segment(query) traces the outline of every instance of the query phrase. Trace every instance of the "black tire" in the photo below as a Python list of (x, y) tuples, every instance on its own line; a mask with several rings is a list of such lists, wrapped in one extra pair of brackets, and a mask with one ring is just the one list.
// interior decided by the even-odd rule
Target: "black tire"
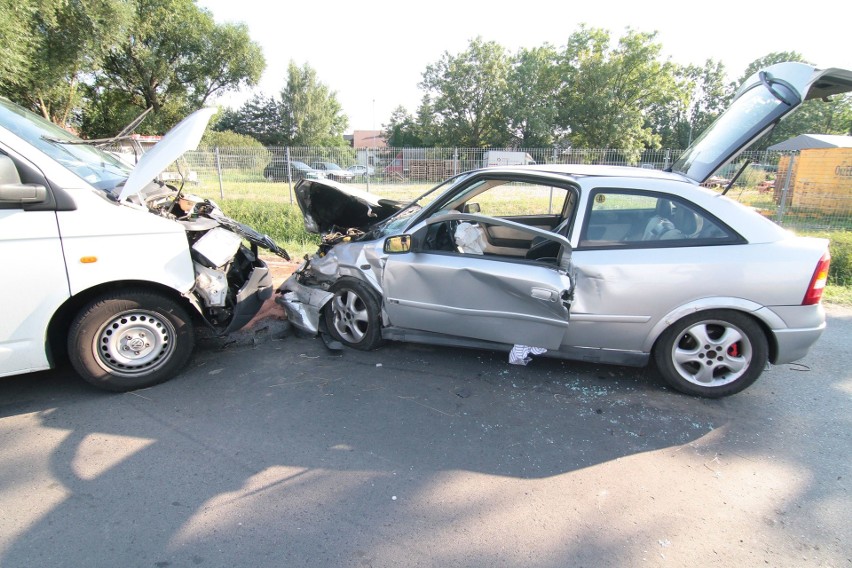
[(768, 359), (768, 342), (764, 331), (756, 321), (745, 314), (728, 310), (710, 310), (696, 313), (683, 318), (665, 330), (656, 343), (654, 350), (655, 363), (665, 382), (673, 388), (687, 394), (711, 398), (719, 398), (740, 392), (756, 381), (763, 371)]
[(324, 306), (324, 316), (327, 329), (333, 338), (350, 347), (361, 350), (368, 351), (376, 348), (382, 344), (381, 329), (380, 304), (376, 294), (365, 284), (352, 278), (346, 278), (338, 281), (329, 289), (335, 296)]
[(169, 380), (188, 362), (194, 347), (195, 337), (193, 324), (185, 309), (174, 301), (160, 294), (140, 289), (131, 289), (126, 291), (109, 293), (97, 298), (84, 307), (73, 320), (68, 335), (68, 354), (73, 367), (84, 380), (101, 389), (122, 392), (151, 386)]

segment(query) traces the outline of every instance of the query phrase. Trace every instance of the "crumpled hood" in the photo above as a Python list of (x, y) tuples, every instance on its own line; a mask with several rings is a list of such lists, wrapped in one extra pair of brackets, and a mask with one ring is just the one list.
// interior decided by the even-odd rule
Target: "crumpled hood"
[(150, 150), (145, 153), (134, 168), (122, 188), (118, 198), (123, 200), (137, 193), (154, 179), (171, 164), (186, 152), (197, 148), (209, 121), (216, 112), (215, 108), (208, 107), (197, 110), (188, 116), (173, 128)]
[(329, 180), (311, 180), (303, 179), (295, 187), (296, 199), (304, 217), (307, 232), (324, 234), (336, 230), (358, 229), (362, 231), (387, 218), (406, 205), (404, 203), (382, 198), (370, 193), (354, 188), (347, 187)]

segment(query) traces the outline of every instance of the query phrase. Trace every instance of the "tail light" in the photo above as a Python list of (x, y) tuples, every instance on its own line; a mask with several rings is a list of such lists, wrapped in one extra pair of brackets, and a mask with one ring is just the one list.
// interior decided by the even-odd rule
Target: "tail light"
[(820, 302), (827, 280), (831, 258), (828, 251), (822, 257), (817, 265), (811, 280), (807, 291), (801, 305), (813, 305)]

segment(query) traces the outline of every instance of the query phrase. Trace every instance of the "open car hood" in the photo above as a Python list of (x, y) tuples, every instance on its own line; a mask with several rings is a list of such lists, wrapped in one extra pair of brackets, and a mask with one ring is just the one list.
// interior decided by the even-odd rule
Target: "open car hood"
[(296, 198), (303, 215), (306, 230), (311, 233), (324, 234), (335, 231), (345, 232), (350, 229), (356, 229), (364, 231), (373, 225), (387, 218), (403, 207), (404, 203), (380, 198), (373, 194), (354, 188), (347, 187), (327, 179), (317, 180), (302, 179), (295, 187)]
[(186, 152), (197, 148), (209, 121), (215, 112), (216, 108), (202, 108), (189, 115), (173, 128), (150, 150), (145, 153), (134, 168), (122, 188), (118, 198), (122, 200), (137, 193), (154, 179), (171, 164)]
[(809, 99), (822, 98), (852, 90), (852, 71), (834, 68), (822, 70), (803, 63), (787, 62), (770, 66), (752, 75), (741, 85), (728, 109), (706, 130), (695, 141), (672, 166), (672, 171), (680, 173), (699, 183), (703, 183), (718, 169), (733, 159), (768, 132), (780, 121)]

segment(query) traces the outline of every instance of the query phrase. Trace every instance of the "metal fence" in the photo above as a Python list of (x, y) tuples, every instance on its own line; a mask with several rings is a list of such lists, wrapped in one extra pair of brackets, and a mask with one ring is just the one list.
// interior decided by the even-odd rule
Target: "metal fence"
[[(197, 193), (219, 199), (258, 199), (293, 204), (292, 186), (302, 177), (316, 175), (316, 171), (384, 197), (401, 200), (414, 198), (435, 184), (453, 175), (492, 164), (511, 165), (533, 162), (540, 164), (596, 164), (637, 166), (642, 168), (665, 169), (680, 156), (681, 150), (667, 149), (630, 153), (614, 149), (367, 148), (272, 147), (263, 149), (245, 148), (219, 148), (189, 152), (181, 169), (186, 179), (195, 184)], [(726, 195), (748, 205), (785, 227), (810, 230), (852, 230), (852, 149), (815, 149), (791, 153), (773, 152), (746, 152), (733, 163), (722, 168), (706, 185), (722, 192), (736, 178)]]

